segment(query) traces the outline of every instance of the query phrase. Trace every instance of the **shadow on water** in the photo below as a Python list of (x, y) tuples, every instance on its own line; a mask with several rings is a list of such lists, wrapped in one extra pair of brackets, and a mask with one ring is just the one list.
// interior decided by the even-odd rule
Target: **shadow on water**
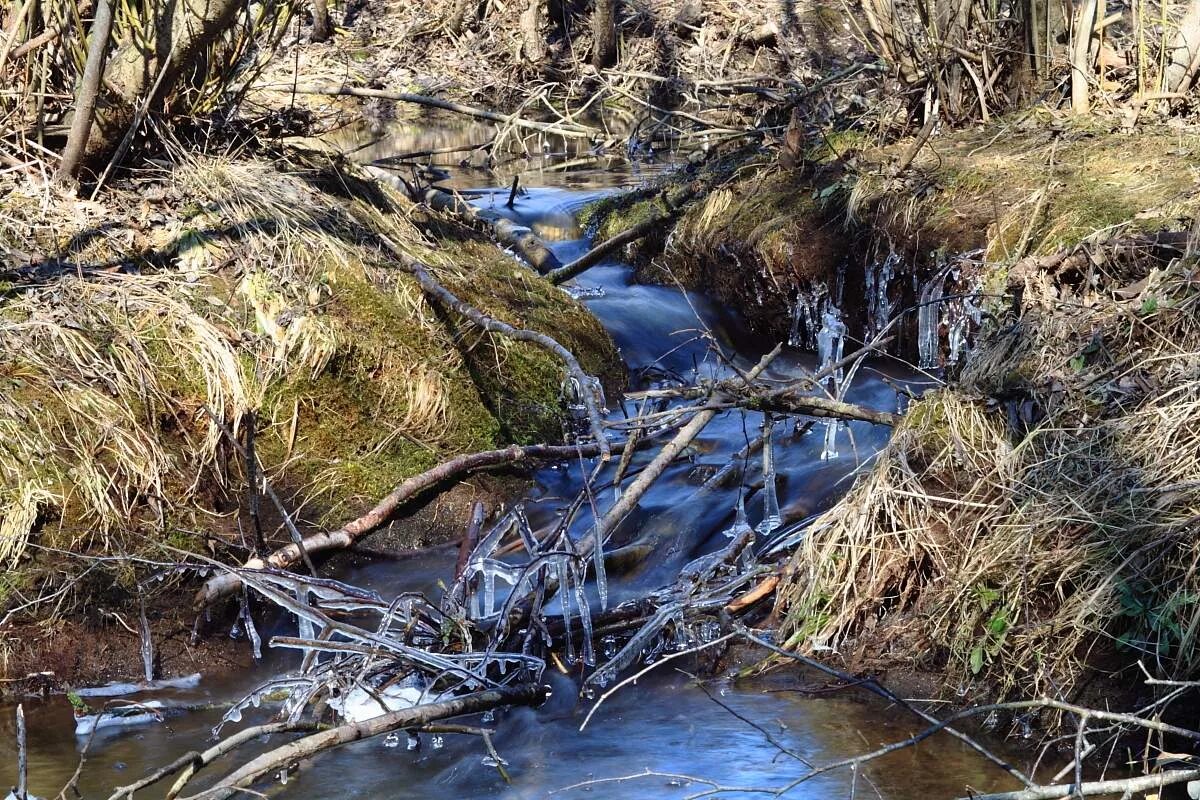
[[(473, 737), (424, 737), (420, 750), (408, 751), (403, 737), (351, 744), (306, 764), (272, 795), (294, 798), (558, 797), (679, 798), (705, 788), (688, 778), (645, 777), (556, 792), (580, 781), (608, 779), (649, 770), (691, 776), (742, 787), (780, 786), (815, 765), (850, 756), (911, 735), (919, 729), (903, 712), (849, 692), (814, 698), (793, 691), (806, 677), (786, 671), (758, 681), (714, 680), (701, 689), (682, 671), (696, 666), (681, 658), (609, 698), (583, 733), (578, 730), (589, 705), (571, 679), (553, 672), (553, 698), (540, 710), (516, 709), (495, 719), (497, 745), (513, 781), (506, 785)], [(751, 526), (763, 519), (763, 475), (758, 455), (745, 458), (743, 481), (705, 484), (761, 431), (761, 414), (733, 410), (718, 416), (657, 482), (617, 537), (654, 543), (653, 555), (638, 569), (610, 575), (610, 604), (668, 585), (686, 561), (723, 546), (741, 491)], [(671, 287), (638, 285), (629, 266), (612, 260), (583, 274), (573, 288), (613, 335), (631, 372), (633, 388), (733, 375), (730, 364), (746, 370), (774, 343), (753, 340), (737, 316), (702, 295)], [(204, 681), (199, 690), (164, 700), (213, 707), (169, 718), (166, 725), (103, 734), (95, 744), (80, 786), (85, 797), (102, 797), (191, 749), (202, 749), (225, 704), (264, 679), (294, 666), (287, 653), (271, 653), (254, 673)], [(825, 798), (860, 793), (898, 800), (962, 796), (968, 786), (978, 791), (1012, 788), (999, 772), (949, 736), (937, 735), (921, 745), (869, 764), (857, 775), (838, 769), (797, 787), (787, 797)], [(838, 456), (823, 459), (824, 430), (779, 420), (774, 430), (779, 499), (785, 528), (827, 508), (885, 442), (887, 430), (854, 422), (838, 434)], [(530, 188), (507, 214), (541, 230), (564, 261), (586, 249), (574, 216), (587, 201), (645, 178), (626, 162), (580, 171), (538, 172), (563, 154), (523, 166), (522, 183)], [(64, 698), (29, 703), (32, 790), (42, 796), (55, 794), (74, 770), (79, 748)], [(413, 589), (436, 595), (452, 575), (454, 553), (438, 550), (418, 558), (348, 567), (337, 577), (389, 595)], [(577, 463), (539, 469), (525, 503), (534, 528), (554, 526), (590, 466)], [(859, 371), (847, 399), (878, 409), (896, 410), (896, 385), (914, 380), (890, 366), (869, 364)], [(451, 134), (392, 132), (390, 140), (357, 154), (369, 158), (478, 140), (478, 130), (459, 130)], [(771, 365), (766, 378), (785, 381), (815, 367), (815, 355), (788, 349)], [(455, 174), (454, 185), (503, 191), (510, 176), (480, 167)], [(13, 782), (12, 713), (5, 708), (0, 721), (0, 781)], [(609, 397), (612, 420), (636, 413), (635, 404)], [(615, 500), (612, 488), (597, 491), (596, 509), (601, 515)], [(592, 518), (583, 512), (572, 529), (577, 536), (587, 532)], [(633, 460), (634, 471), (653, 455), (642, 452)], [(487, 192), (476, 202), (503, 206)], [(283, 620), (277, 632), (295, 633)], [(228, 770), (210, 767), (213, 779)], [(144, 795), (161, 798), (163, 787)]]

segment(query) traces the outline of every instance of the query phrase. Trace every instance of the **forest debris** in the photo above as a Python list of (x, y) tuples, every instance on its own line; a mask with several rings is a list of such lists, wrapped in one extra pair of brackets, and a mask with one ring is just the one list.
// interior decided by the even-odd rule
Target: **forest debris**
[(299, 94), (341, 95), (388, 100), (415, 104), (457, 113), (514, 127), (571, 138), (591, 138), (603, 137), (603, 131), (574, 122), (547, 123), (527, 119), (511, 114), (505, 114), (428, 96), (396, 91), (348, 86), (324, 86), (313, 84), (298, 84), (294, 86), (290, 84), (283, 88)]
[(541, 273), (554, 272), (562, 267), (558, 258), (542, 240), (528, 227), (509, 220), (497, 211), (480, 208), (468, 202), (456, 193), (435, 187), (421, 188), (416, 187), (385, 169), (372, 165), (363, 165), (362, 171), (372, 178), (392, 186), (407, 195), (415, 202), (422, 202), (434, 210), (453, 215), (468, 224), (484, 228), (500, 243), (509, 247), (523, 259)]
[(729, 614), (737, 613), (768, 597), (774, 592), (780, 581), (780, 575), (770, 575), (762, 580), (755, 586), (735, 599), (724, 607)]
[(618, 249), (670, 223), (676, 214), (668, 213), (645, 220), (612, 236), (606, 240), (593, 246), (590, 250), (569, 263), (548, 271), (545, 276), (551, 283), (560, 284), (577, 276), (598, 263)]
[(598, 380), (584, 372), (574, 354), (550, 336), (536, 331), (515, 327), (487, 315), (464, 302), (436, 281), (422, 264), (409, 257), (393, 244), (389, 243), (394, 255), (402, 260), (409, 271), (417, 280), (425, 292), (484, 330), (502, 335), (514, 340), (531, 342), (551, 352), (561, 360), (567, 369), (568, 376), (577, 386), (577, 395), (585, 410), (594, 440), (603, 460), (607, 460), (611, 451), (599, 409), (602, 389)]
[(433, 722), (467, 714), (479, 713), (503, 706), (540, 704), (546, 697), (546, 689), (539, 685), (522, 685), (487, 690), (452, 699), (395, 711), (364, 721), (351, 723), (309, 735), (264, 753), (226, 776), (209, 790), (186, 799), (222, 800), (233, 796), (263, 777), (303, 759), (344, 744), (380, 735), (394, 730), (418, 727)]
[[(599, 444), (587, 443), (578, 445), (535, 445), (522, 447), (514, 445), (501, 449), (463, 455), (447, 460), (424, 472), (407, 479), (381, 500), (367, 513), (335, 530), (309, 535), (303, 541), (304, 550), (311, 555), (347, 547), (386, 523), (401, 506), (437, 485), (474, 471), (502, 465), (526, 463), (532, 461), (556, 461), (583, 456), (594, 456), (600, 452)], [(242, 583), (236, 572), (226, 572), (210, 578), (196, 594), (194, 602), (197, 607), (206, 606), (235, 592)], [(252, 558), (243, 563), (242, 569), (287, 569), (300, 561), (300, 549), (293, 543), (274, 552), (266, 559)], [(614, 452), (621, 452), (623, 444), (619, 442), (609, 445)]]

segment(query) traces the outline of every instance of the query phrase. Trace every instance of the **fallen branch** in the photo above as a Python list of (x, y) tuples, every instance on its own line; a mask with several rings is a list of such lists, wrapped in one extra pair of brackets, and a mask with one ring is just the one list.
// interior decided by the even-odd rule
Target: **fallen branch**
[(731, 614), (737, 613), (751, 606), (772, 594), (780, 582), (780, 575), (770, 575), (750, 590), (741, 595), (725, 606), (725, 611)]
[[(591, 457), (600, 453), (600, 445), (590, 443), (577, 445), (535, 445), (523, 447), (514, 445), (506, 448), (462, 455), (448, 460), (424, 472), (406, 479), (365, 514), (336, 530), (317, 533), (303, 538), (302, 548), (310, 555), (348, 547), (385, 524), (400, 507), (433, 487), (472, 472), (497, 466), (517, 464), (530, 461), (557, 461), (579, 456)], [(237, 591), (242, 586), (239, 576), (231, 572), (217, 575), (207, 580), (195, 596), (195, 604), (201, 608)], [(301, 561), (301, 547), (293, 543), (275, 551), (268, 559), (250, 558), (242, 566), (246, 569), (288, 569)], [(615, 443), (610, 446), (615, 453), (624, 449), (624, 443)]]
[(1174, 784), (1200, 780), (1200, 769), (1192, 770), (1175, 770), (1157, 774), (1127, 779), (1122, 779), (1042, 786), (1036, 786), (1021, 790), (1010, 792), (972, 795), (968, 800), (1050, 800), (1057, 798), (1102, 795), (1129, 797), (1136, 793), (1150, 792)]
[(754, 395), (735, 401), (733, 405), (746, 407), (757, 410), (793, 414), (802, 414), (806, 416), (868, 422), (872, 424), (895, 427), (902, 418), (899, 414), (871, 409), (867, 407), (829, 398), (790, 393), (767, 396)]
[(668, 223), (675, 217), (674, 212), (645, 220), (615, 235), (595, 246), (572, 262), (546, 273), (547, 280), (556, 285), (572, 279), (601, 261), (612, 252), (625, 245), (637, 240)]
[(538, 685), (528, 684), (514, 687), (504, 687), (475, 693), (445, 701), (420, 705), (384, 714), (365, 721), (346, 724), (304, 737), (262, 754), (226, 776), (212, 788), (198, 795), (191, 796), (188, 800), (208, 799), (221, 800), (234, 796), (261, 778), (301, 760), (341, 745), (377, 736), (394, 730), (424, 726), (436, 721), (468, 714), (485, 712), (502, 706), (539, 704), (546, 698), (546, 689)]
[(337, 86), (324, 86), (312, 84), (287, 85), (286, 89), (298, 94), (313, 94), (333, 96), (350, 96), (380, 99), (416, 104), (448, 111), (494, 122), (504, 125), (558, 135), (569, 138), (590, 138), (603, 136), (603, 131), (576, 123), (565, 124), (540, 122), (465, 105), (429, 96), (388, 90), (372, 89), (345, 85)]
[[(637, 505), (644, 494), (663, 472), (722, 409), (706, 403), (689, 422), (680, 429), (672, 440), (668, 442), (622, 494), (620, 498), (598, 522), (590, 533), (581, 539), (577, 546), (577, 552), (585, 557), (591, 554), (597, 543), (603, 544), (604, 540)], [(747, 373), (745, 380), (749, 383), (756, 379), (781, 351), (782, 347), (778, 346), (763, 357), (758, 364)]]
[(202, 752), (190, 751), (135, 783), (116, 788), (108, 800), (120, 800), (133, 797), (135, 792), (140, 791), (180, 771), (185, 772), (167, 794), (167, 799), (175, 797), (184, 784), (202, 767), (249, 742), (257, 741), (261, 737), (278, 733), (301, 732), (311, 732), (319, 729), (319, 724), (311, 721), (289, 723), (285, 722), (270, 723), (241, 730)]

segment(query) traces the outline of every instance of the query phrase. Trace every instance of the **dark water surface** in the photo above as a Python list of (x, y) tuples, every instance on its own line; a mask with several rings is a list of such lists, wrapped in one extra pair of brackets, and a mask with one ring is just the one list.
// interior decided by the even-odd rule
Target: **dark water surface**
[[(439, 748), (428, 735), (416, 753), (379, 738), (324, 754), (269, 792), (288, 798), (450, 798), (509, 797), (681, 798), (707, 787), (683, 778), (645, 777), (560, 791), (575, 783), (652, 771), (694, 776), (738, 787), (780, 787), (815, 765), (862, 753), (920, 730), (912, 718), (869, 697), (836, 694), (814, 697), (787, 690), (815, 677), (788, 673), (761, 682), (717, 679), (700, 688), (684, 671), (696, 666), (686, 658), (672, 661), (606, 701), (583, 732), (578, 730), (592, 701), (581, 699), (573, 682), (553, 672), (554, 697), (540, 710), (519, 709), (498, 715), (496, 745), (514, 782), (506, 786), (477, 739), (447, 735)], [(701, 295), (670, 287), (636, 285), (630, 267), (614, 261), (587, 271), (573, 288), (614, 336), (638, 390), (667, 378), (727, 377), (730, 362), (747, 369), (774, 343), (754, 341), (736, 316)], [(610, 575), (611, 604), (669, 584), (683, 562), (724, 545), (738, 502), (738, 487), (703, 490), (700, 486), (760, 432), (762, 415), (733, 411), (716, 418), (654, 486), (618, 537), (636, 529), (652, 536), (657, 548), (647, 564), (630, 573)], [(858, 773), (838, 769), (800, 785), (785, 796), (799, 798), (864, 797), (920, 800), (1015, 788), (999, 771), (949, 736), (938, 735), (919, 746), (870, 763)], [(619, 186), (634, 185), (662, 168), (658, 163), (630, 162), (619, 153), (561, 167), (580, 158), (578, 148), (518, 164), (527, 193), (519, 198), (511, 215), (541, 232), (565, 263), (588, 247), (574, 220), (579, 207)], [(780, 420), (773, 431), (783, 531), (830, 505), (886, 440), (889, 431), (856, 422), (838, 433), (838, 457), (823, 459), (825, 429), (797, 430), (793, 422)], [(216, 707), (171, 718), (165, 725), (99, 733), (80, 784), (85, 798), (103, 797), (191, 749), (202, 749), (222, 711)], [(69, 705), (62, 697), (28, 703), (31, 789), (40, 796), (54, 795), (74, 771), (82, 741), (75, 738)], [(453, 556), (445, 551), (402, 562), (377, 562), (336, 575), (388, 595), (411, 589), (436, 593), (438, 580), (451, 580)], [(525, 503), (534, 528), (554, 524), (558, 512), (581, 487), (581, 470), (591, 463), (542, 469)], [(288, 654), (271, 653), (255, 673), (202, 682), (199, 689), (161, 697), (173, 703), (222, 705), (238, 698), (255, 684), (294, 665)], [(916, 377), (883, 362), (863, 365), (855, 377), (846, 399), (880, 409), (897, 409), (894, 386)], [(444, 146), (449, 141), (476, 141), (483, 128), (421, 139), (399, 133), (356, 154), (363, 158)], [(780, 381), (816, 368), (816, 355), (787, 349), (765, 374)], [(13, 782), (15, 761), (11, 709), (4, 709), (0, 734), (0, 786)], [(744, 499), (751, 526), (763, 517), (762, 472), (756, 455), (746, 463), (749, 489)], [(461, 187), (504, 190), (513, 174), (463, 168), (452, 180)], [(635, 410), (609, 397), (613, 419)], [(600, 513), (614, 501), (611, 488), (596, 495)], [(247, 715), (242, 724), (267, 721), (269, 708)], [(477, 201), (502, 206), (505, 190)], [(138, 796), (161, 797), (170, 780)], [(219, 764), (208, 769), (213, 780), (232, 767)], [(574, 530), (585, 532), (591, 519), (585, 512)], [(649, 460), (654, 451), (639, 454), (633, 468)], [(295, 633), (281, 621), (279, 633)]]

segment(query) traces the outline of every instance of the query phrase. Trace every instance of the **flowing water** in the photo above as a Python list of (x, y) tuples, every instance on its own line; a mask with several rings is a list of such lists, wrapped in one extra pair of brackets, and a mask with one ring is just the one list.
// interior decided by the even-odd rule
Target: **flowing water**
[[(817, 677), (786, 670), (762, 680), (713, 679), (701, 686), (685, 672), (695, 666), (678, 658), (606, 700), (584, 731), (578, 730), (591, 704), (571, 679), (552, 671), (553, 698), (539, 710), (518, 709), (497, 715), (495, 741), (513, 781), (507, 785), (472, 736), (424, 737), (420, 750), (408, 751), (403, 740), (372, 739), (320, 756), (270, 792), (286, 798), (558, 797), (679, 798), (707, 787), (686, 777), (640, 777), (573, 788), (573, 784), (652, 771), (701, 778), (739, 787), (778, 787), (816, 765), (866, 751), (916, 732), (921, 727), (901, 711), (852, 692), (812, 695), (797, 690)], [(801, 536), (803, 520), (828, 507), (885, 442), (889, 431), (857, 422), (830, 430), (782, 419), (769, 423), (771, 449), (737, 456), (765, 430), (761, 414), (732, 411), (717, 417), (658, 481), (616, 535), (616, 545), (636, 534), (656, 544), (652, 556), (634, 570), (609, 574), (609, 606), (669, 584), (683, 563), (723, 546), (741, 504), (763, 543)], [(753, 365), (773, 343), (753, 340), (736, 315), (696, 292), (636, 284), (630, 266), (612, 260), (583, 274), (571, 288), (610, 331), (630, 369), (632, 390), (703, 377), (725, 377)], [(98, 733), (80, 783), (85, 798), (107, 797), (112, 787), (131, 782), (190, 749), (202, 749), (225, 706), (261, 680), (295, 666), (291, 654), (271, 651), (253, 674), (204, 680), (196, 690), (172, 692), (158, 699), (208, 708), (172, 716), (162, 725)], [(938, 734), (919, 746), (869, 763), (858, 772), (835, 769), (793, 789), (787, 797), (939, 798), (1014, 787), (999, 771), (952, 738)], [(642, 182), (662, 165), (575, 151), (519, 162), (525, 191), (509, 213), (547, 238), (564, 263), (587, 249), (574, 217), (584, 204), (618, 187)], [(42, 797), (55, 794), (74, 770), (83, 741), (74, 735), (69, 704), (59, 697), (28, 702), (31, 790)], [(433, 593), (452, 576), (453, 554), (435, 551), (419, 558), (347, 567), (335, 577), (389, 594), (413, 589)], [(524, 503), (534, 529), (552, 525), (579, 489), (588, 462), (541, 468)], [(915, 376), (883, 361), (858, 368), (844, 397), (852, 402), (892, 411), (898, 406), (894, 385), (916, 381)], [(456, 186), (490, 189), (476, 202), (502, 207), (511, 175), (468, 168), (451, 179)], [(764, 373), (767, 380), (786, 380), (818, 367), (818, 354), (787, 348)], [(11, 709), (0, 709), (0, 781), (13, 782), (15, 760)], [(359, 158), (444, 146), (446, 140), (423, 142), (396, 136), (359, 151)], [(717, 486), (705, 482), (728, 466), (745, 471), (745, 480)], [(636, 404), (609, 397), (612, 419), (637, 413)], [(616, 500), (610, 485), (593, 498), (600, 513)], [(459, 129), (449, 140), (474, 141), (477, 131)], [(583, 512), (572, 530), (586, 532), (591, 516)], [(275, 632), (294, 634), (295, 627), (281, 619)], [(635, 457), (634, 470), (652, 457), (653, 449)], [(266, 721), (266, 707), (243, 722)], [(214, 779), (230, 767), (219, 764), (209, 768)], [(162, 797), (162, 786), (138, 796)]]

